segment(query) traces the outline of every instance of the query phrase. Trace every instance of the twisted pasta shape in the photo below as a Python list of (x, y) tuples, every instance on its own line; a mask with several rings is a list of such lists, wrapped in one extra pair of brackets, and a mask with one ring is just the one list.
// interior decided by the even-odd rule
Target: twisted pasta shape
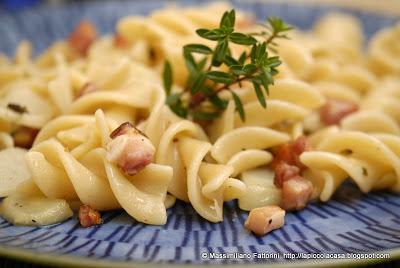
[[(244, 89), (238, 92), (245, 103), (246, 121), (241, 121), (239, 115), (235, 114), (233, 103), (229, 104), (222, 117), (215, 122), (210, 128), (210, 135), (212, 139), (216, 138), (211, 151), (211, 155), (218, 163), (233, 166), (233, 176), (241, 177), (248, 190), (246, 194), (239, 199), (239, 206), (243, 209), (247, 210), (267, 204), (280, 204), (280, 191), (273, 183), (273, 172), (259, 171), (255, 168), (266, 165), (274, 158), (268, 150), (288, 142), (303, 134), (301, 121), (314, 109), (324, 104), (324, 99), (316, 89), (307, 83), (291, 78), (284, 78), (276, 81), (275, 86), (271, 86), (267, 109), (262, 108), (259, 104), (253, 91)], [(263, 194), (268, 194), (270, 198), (262, 198)], [(294, 97), (301, 95), (305, 98)]]
[(304, 152), (300, 157), (302, 163), (306, 165), (310, 170), (305, 174), (313, 183), (316, 187), (316, 193), (322, 201), (327, 201), (346, 178), (350, 177), (364, 193), (368, 192), (374, 189), (381, 189), (388, 188), (399, 192), (400, 168), (400, 162), (398, 151), (394, 152), (395, 149), (394, 144), (399, 141), (397, 136), (389, 135), (383, 136), (381, 135), (375, 136), (356, 131), (338, 131), (332, 130), (323, 134), (324, 138), (317, 144), (316, 151)]
[(246, 189), (244, 184), (240, 181), (230, 177), (234, 170), (230, 165), (223, 165), (210, 162), (207, 156), (211, 148), (211, 146), (206, 135), (201, 127), (190, 121), (179, 118), (171, 112), (165, 104), (165, 95), (163, 91), (155, 93), (157, 97), (154, 102), (151, 113), (143, 126), (144, 131), (149, 138), (157, 148), (156, 155), (156, 163), (171, 166), (174, 171), (172, 179), (168, 187), (168, 192), (177, 198), (186, 202), (190, 202), (194, 209), (203, 217), (212, 222), (223, 221), (223, 202), (237, 198), (243, 195)]
[[(225, 3), (216, 3), (200, 8), (192, 9), (194, 8), (183, 9), (169, 8), (153, 12), (148, 17), (132, 16), (127, 17), (119, 21), (117, 27), (117, 31), (122, 37), (131, 42), (144, 42), (148, 48), (154, 55), (154, 64), (160, 68), (166, 58), (169, 60), (174, 70), (174, 76), (175, 82), (182, 86), (187, 77), (187, 72), (181, 50), (182, 46), (189, 43), (196, 43), (211, 44), (211, 42), (203, 39), (196, 35), (195, 30), (201, 28), (206, 28), (211, 29), (217, 27), (222, 13), (230, 8)], [(238, 25), (243, 24), (248, 20), (243, 13), (238, 13), (236, 19)]]
[(393, 27), (381, 30), (373, 36), (368, 48), (368, 53), (371, 69), (376, 73), (381, 76), (386, 75), (398, 75), (400, 71), (400, 65), (398, 61), (399, 53), (398, 45), (400, 33), (400, 24), (398, 24)]
[(105, 156), (106, 152), (105, 146), (109, 140), (108, 136), (113, 128), (107, 121), (102, 111), (98, 110), (93, 118), (85, 116), (68, 116), (60, 117), (43, 129), (38, 142), (26, 156), (27, 162), (32, 174), (32, 179), (45, 196), (69, 200), (79, 199), (82, 203), (87, 204), (98, 210), (108, 210), (122, 207), (134, 218), (139, 221), (151, 224), (164, 224), (166, 220), (166, 211), (164, 201), (168, 185), (172, 176), (172, 168), (167, 166), (151, 164), (135, 176), (126, 176), (113, 164), (108, 161)]
[(381, 85), (370, 92), (360, 103), (361, 110), (359, 112), (352, 114), (345, 118), (341, 123), (342, 128), (349, 130), (357, 130), (365, 132), (376, 132), (387, 133), (396, 135), (400, 135), (400, 113), (398, 109), (400, 102), (400, 91), (398, 87), (398, 79), (389, 77), (382, 81)]

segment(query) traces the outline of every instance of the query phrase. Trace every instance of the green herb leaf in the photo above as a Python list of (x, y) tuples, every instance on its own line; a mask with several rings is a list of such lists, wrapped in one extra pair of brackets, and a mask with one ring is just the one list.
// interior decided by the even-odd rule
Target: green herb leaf
[(229, 84), (235, 81), (235, 77), (228, 73), (223, 72), (219, 71), (210, 71), (206, 73), (206, 77), (214, 82), (219, 83)]
[(256, 53), (258, 46), (257, 44), (254, 44), (251, 49), (250, 54), (250, 58), (252, 63), (255, 63), (256, 59)]
[(245, 120), (245, 112), (243, 106), (243, 105), (239, 96), (233, 91), (231, 91), (232, 96), (235, 104), (236, 109), (238, 112), (242, 121), (244, 122)]
[(185, 49), (190, 52), (195, 53), (206, 54), (210, 54), (214, 51), (208, 47), (204, 45), (200, 44), (188, 44), (190, 45), (185, 45), (184, 48)]
[(214, 89), (208, 86), (206, 86), (202, 89), (202, 93), (207, 96), (212, 94), (214, 91)]
[(244, 45), (252, 45), (256, 43), (258, 41), (253, 37), (252, 36), (237, 32), (235, 32), (229, 35), (230, 42), (231, 41), (234, 43)]
[(172, 73), (172, 68), (170, 63), (168, 60), (165, 62), (163, 76), (164, 88), (167, 96), (169, 96), (171, 91), (173, 78)]
[(269, 82), (267, 78), (263, 72), (262, 72), (256, 77), (260, 79), (256, 80), (259, 81), (266, 91), (269, 96)]
[(220, 22), (220, 28), (224, 27), (229, 28), (233, 28), (235, 24), (235, 11), (233, 8), (230, 12), (226, 11), (223, 15)]
[(169, 106), (174, 106), (180, 101), (181, 93), (173, 93), (175, 94), (171, 94), (167, 97), (166, 102), (166, 104)]
[(266, 42), (264, 42), (260, 45), (258, 45), (256, 52), (256, 62), (258, 62), (262, 61), (263, 58), (266, 54), (267, 56), (267, 50), (266, 52), (267, 46)]
[(181, 100), (181, 93), (176, 93), (169, 95), (166, 100), (166, 103), (174, 113), (183, 118), (186, 118), (188, 113), (188, 112), (187, 108), (183, 106), (183, 104)]
[(204, 72), (200, 72), (195, 79), (193, 85), (191, 89), (191, 93), (194, 94), (200, 91), (201, 91), (204, 86), (204, 82), (206, 78), (206, 74)]
[(216, 41), (221, 39), (225, 37), (227, 32), (222, 29), (217, 29), (209, 30), (201, 29), (196, 31), (198, 35), (204, 38), (209, 40)]
[(230, 69), (234, 74), (239, 76), (240, 75), (245, 75), (245, 73), (243, 69), (243, 66), (241, 65), (233, 65), (229, 67), (231, 68)]
[(262, 73), (264, 77), (264, 79), (269, 83), (267, 84), (272, 84), (273, 86), (274, 82), (273, 78), (271, 74), (271, 69), (269, 68), (264, 67)]
[(197, 29), (196, 32), (200, 37), (205, 38), (205, 36), (209, 31), (210, 33), (210, 30), (201, 28), (202, 29)]
[(275, 41), (277, 39), (289, 39), (289, 38), (285, 33), (288, 31), (293, 29), (294, 28), (290, 25), (285, 23), (282, 19), (274, 17), (270, 17), (265, 24), (261, 24), (261, 26), (266, 30), (256, 33), (251, 33), (251, 35), (265, 37), (266, 41), (265, 41), (269, 50), (276, 52), (276, 48), (277, 44)]
[(266, 108), (266, 102), (264, 94), (259, 85), (259, 84), (254, 82), (255, 81), (251, 81), (254, 83), (253, 84), (256, 94), (257, 97), (259, 102), (263, 108)]
[(247, 58), (247, 54), (246, 51), (244, 51), (239, 58), (239, 60), (238, 60), (241, 65), (245, 65), (244, 64)]
[(278, 70), (277, 70), (274, 68), (272, 68), (271, 71), (271, 75), (273, 76), (278, 74), (279, 73)]
[(253, 64), (248, 64), (244, 66), (240, 65), (235, 65), (230, 67), (230, 70), (236, 75), (245, 75), (249, 77), (253, 74), (258, 70), (257, 66)]
[(204, 57), (203, 59), (199, 61), (197, 65), (197, 69), (198, 71), (202, 71), (204, 68), (207, 62), (207, 57)]
[(274, 68), (280, 66), (282, 62), (280, 61), (279, 57), (275, 56), (273, 57), (269, 57), (266, 62), (266, 66), (267, 64), (270, 68)]
[(189, 71), (189, 73), (193, 75), (197, 73), (198, 69), (197, 70), (197, 65), (195, 61), (195, 60), (192, 55), (188, 50), (184, 49), (183, 52), (184, 57), (186, 65)]
[(223, 110), (227, 107), (228, 103), (228, 101), (226, 100), (221, 99), (218, 95), (214, 95), (210, 97), (209, 96), (209, 101), (217, 108)]
[(188, 114), (188, 110), (183, 105), (179, 105), (179, 106), (170, 107), (171, 110), (180, 117), (185, 118), (186, 118)]
[(285, 23), (281, 18), (275, 17), (269, 17), (267, 21), (271, 26), (273, 31), (276, 32), (285, 32), (293, 29), (294, 28), (290, 25)]
[(254, 64), (247, 64), (243, 67), (243, 71), (245, 75), (250, 75), (256, 72), (257, 70), (257, 66)]
[(239, 65), (240, 63), (235, 59), (231, 56), (230, 55), (226, 55), (224, 61), (225, 64), (230, 67), (231, 66), (235, 65)]
[(195, 112), (191, 112), (191, 116), (192, 115), (194, 119), (201, 120), (209, 121), (214, 119), (218, 117), (219, 115), (219, 113), (217, 112), (209, 112), (197, 111), (193, 111)]
[(225, 39), (219, 42), (218, 42), (217, 46), (214, 51), (214, 54), (212, 60), (212, 65), (218, 67), (222, 64), (226, 55), (228, 51), (228, 41)]

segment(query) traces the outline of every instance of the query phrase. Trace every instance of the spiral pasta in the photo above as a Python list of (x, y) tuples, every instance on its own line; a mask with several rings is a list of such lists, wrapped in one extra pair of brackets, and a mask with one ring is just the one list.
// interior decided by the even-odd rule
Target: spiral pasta
[[(302, 154), (301, 160), (306, 166), (310, 168), (309, 177), (317, 187), (317, 191), (321, 200), (326, 201), (330, 198), (339, 185), (348, 177), (352, 178), (359, 188), (364, 192), (368, 192), (373, 189), (393, 188), (394, 190), (398, 189), (399, 181), (399, 157), (393, 152), (392, 148), (383, 142), (377, 137), (359, 132), (349, 131), (338, 131), (337, 133), (329, 135), (322, 141), (318, 144), (315, 152), (306, 152)], [(386, 136), (383, 137), (390, 139)], [(393, 138), (399, 138), (394, 136)]]
[[(172, 176), (172, 168), (155, 164), (150, 165), (140, 173), (132, 177), (127, 177), (114, 165), (105, 158), (106, 151), (105, 146), (111, 129), (102, 111), (98, 110), (94, 118), (78, 116), (67, 116), (56, 119), (48, 129), (43, 129), (41, 133), (46, 139), (40, 143), (41, 135), (39, 141), (25, 157), (32, 174), (32, 179), (44, 195), (48, 197), (70, 200), (78, 199), (83, 203), (99, 210), (108, 210), (122, 207), (137, 220), (152, 224), (163, 224), (166, 220), (166, 213), (164, 203), (167, 187)], [(51, 131), (57, 130), (56, 137), (51, 137)], [(83, 137), (83, 140), (77, 141), (74, 137)]]
[[(195, 30), (201, 28), (207, 28), (211, 29), (217, 27), (223, 12), (230, 8), (224, 3), (216, 3), (200, 8), (189, 8), (184, 10), (173, 8), (169, 8), (153, 12), (149, 17), (131, 16), (124, 18), (118, 22), (117, 31), (122, 37), (132, 42), (144, 42), (145, 46), (152, 52), (154, 58), (153, 65), (157, 68), (161, 66), (166, 58), (170, 61), (175, 73), (175, 82), (181, 86), (186, 79), (188, 73), (185, 67), (184, 59), (182, 55), (181, 48), (186, 44), (194, 42), (208, 44), (210, 43), (196, 35)], [(245, 24), (249, 19), (243, 13), (239, 13), (236, 19), (238, 25)]]
[(162, 93), (158, 100), (154, 104), (152, 111), (148, 119), (144, 124), (144, 131), (153, 143), (157, 146), (156, 159), (156, 163), (165, 165), (172, 166), (174, 171), (173, 177), (169, 185), (168, 190), (172, 195), (181, 200), (191, 203), (195, 210), (203, 217), (210, 221), (215, 222), (222, 221), (223, 217), (223, 202), (237, 198), (243, 195), (245, 191), (245, 185), (239, 180), (231, 177), (234, 171), (233, 167), (229, 165), (217, 164), (208, 161), (207, 155), (211, 149), (211, 145), (208, 141), (208, 137), (201, 127), (188, 120), (182, 120), (172, 113), (164, 104), (165, 97)]
[[(275, 85), (270, 89), (271, 93), (268, 100), (268, 108), (264, 109), (259, 105), (254, 93), (245, 89), (241, 96), (245, 103), (244, 107), (247, 117), (245, 122), (241, 121), (238, 115), (234, 115), (233, 106), (229, 106), (222, 117), (210, 127), (214, 131), (213, 135), (219, 137), (215, 142), (211, 151), (211, 155), (218, 163), (231, 165), (234, 169), (233, 175), (241, 176), (243, 181), (247, 183), (248, 193), (239, 199), (239, 205), (242, 209), (249, 210), (267, 204), (264, 199), (250, 190), (255, 185), (254, 189), (265, 186), (267, 192), (273, 196), (269, 198), (268, 204), (280, 204), (280, 192), (273, 183), (265, 184), (268, 179), (273, 181), (273, 177), (262, 172), (250, 172), (254, 169), (269, 164), (274, 157), (268, 150), (295, 139), (303, 133), (301, 122), (311, 111), (324, 103), (324, 99), (315, 88), (308, 84), (292, 78), (284, 78), (276, 81)], [(299, 95), (306, 96), (301, 99), (295, 97)]]
[(372, 70), (379, 75), (394, 75), (399, 74), (400, 67), (397, 59), (399, 55), (398, 44), (400, 27), (398, 23), (397, 25), (391, 28), (381, 30), (374, 36), (369, 45), (369, 59)]

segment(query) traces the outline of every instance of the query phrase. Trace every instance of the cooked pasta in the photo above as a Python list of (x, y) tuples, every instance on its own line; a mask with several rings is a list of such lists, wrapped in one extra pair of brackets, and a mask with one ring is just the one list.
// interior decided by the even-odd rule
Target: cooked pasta
[[(178, 200), (190, 203), (200, 216), (212, 222), (222, 221), (224, 201), (237, 200), (240, 208), (247, 211), (266, 206), (280, 206), (287, 210), (303, 208), (306, 203), (293, 207), (288, 200), (309, 201), (308, 193), (299, 192), (297, 196), (288, 196), (290, 178), (308, 187), (312, 199), (327, 201), (348, 177), (365, 193), (383, 188), (400, 193), (400, 57), (398, 43), (400, 36), (399, 25), (377, 32), (369, 42), (368, 51), (363, 52), (364, 38), (361, 23), (352, 15), (334, 13), (326, 15), (308, 32), (294, 31), (288, 39), (278, 41), (277, 49), (269, 52), (280, 56), (282, 64), (266, 99), (266, 109), (259, 104), (260, 97), (248, 81), (232, 85), (233, 95), (223, 92), (218, 95), (226, 102), (226, 107), (219, 117), (207, 122), (177, 116), (168, 106), (169, 99), (163, 87), (162, 67), (168, 59), (175, 73), (171, 92), (179, 94), (188, 89), (183, 86), (189, 75), (181, 47), (192, 42), (211, 45), (195, 34), (197, 28), (217, 28), (221, 15), (230, 7), (224, 4), (215, 4), (199, 8), (171, 8), (155, 11), (147, 17), (133, 16), (123, 18), (117, 23), (115, 36), (97, 37), (95, 29), (85, 21), (79, 27), (92, 34), (87, 39), (77, 30), (68, 40), (56, 42), (36, 59), (32, 59), (30, 43), (24, 41), (18, 46), (13, 60), (0, 56), (0, 195), (3, 199), (0, 211), (5, 218), (14, 224), (43, 225), (64, 221), (73, 215), (74, 204), (83, 204), (96, 211), (123, 209), (138, 222), (161, 225), (167, 222), (167, 210)], [(242, 32), (251, 33), (259, 28), (248, 14), (239, 13), (235, 21)], [(237, 100), (233, 96), (239, 96), (246, 119), (235, 109)], [(239, 46), (232, 45), (230, 54), (240, 56)], [(87, 216), (86, 223), (101, 222)]]
[(316, 147), (316, 151), (308, 152), (304, 152), (301, 156), (301, 160), (309, 169), (306, 175), (313, 181), (316, 186), (316, 190), (322, 201), (327, 201), (332, 195), (337, 188), (346, 178), (350, 177), (364, 193), (376, 189), (391, 188), (398, 191), (400, 166), (399, 158), (390, 146), (381, 141), (379, 136), (375, 136), (356, 131), (341, 131), (339, 130), (335, 133), (332, 132), (321, 141)]

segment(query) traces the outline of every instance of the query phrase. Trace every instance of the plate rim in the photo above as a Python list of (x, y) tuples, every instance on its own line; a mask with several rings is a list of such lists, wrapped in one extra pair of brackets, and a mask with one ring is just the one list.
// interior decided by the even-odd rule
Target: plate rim
[[(126, 261), (115, 261), (96, 259), (71, 255), (63, 255), (47, 253), (42, 253), (27, 249), (5, 246), (0, 243), (0, 257), (11, 258), (17, 260), (28, 261), (37, 264), (64, 267), (107, 268), (109, 267), (118, 268), (126, 268), (130, 267), (139, 268), (154, 268), (159, 266), (159, 263), (142, 262), (138, 262), (134, 260)], [(301, 5), (314, 6), (324, 6), (339, 7), (357, 11), (369, 12), (378, 15), (400, 16), (400, 1), (396, 0), (384, 0), (389, 2), (382, 5), (381, 0), (353, 0), (354, 2), (346, 0), (326, 0), (322, 1), (318, 0), (238, 0), (239, 3), (252, 3)], [(400, 260), (400, 247), (387, 250), (368, 252), (371, 253), (387, 253), (391, 256), (387, 259), (330, 259), (308, 260), (297, 260), (296, 262), (276, 263), (269, 263), (267, 267), (276, 268), (290, 268), (294, 265), (299, 268), (306, 267), (345, 267), (381, 263), (391, 261)], [(189, 266), (195, 268), (203, 268), (205, 264), (185, 264), (176, 263), (172, 264), (166, 263), (161, 266), (168, 268), (184, 267)], [(229, 267), (236, 268), (243, 264), (207, 264), (208, 267)], [(262, 267), (266, 268), (266, 264), (253, 264), (249, 265), (255, 268)], [(100, 1), (95, 1), (90, 4), (98, 5)], [(224, 2), (231, 2), (229, 1), (221, 0)]]
[[(113, 261), (88, 258), (70, 255), (62, 255), (46, 253), (40, 253), (29, 250), (4, 246), (0, 244), (0, 256), (6, 257), (10, 257), (17, 260), (30, 261), (37, 264), (79, 268), (79, 267), (92, 268), (107, 268), (111, 267), (116, 268), (158, 268), (161, 263), (139, 262), (133, 260), (127, 261)], [(350, 267), (354, 266), (375, 264), (390, 261), (400, 260), (400, 247), (388, 250), (370, 252), (375, 253), (389, 254), (391, 256), (387, 259), (335, 259), (303, 260), (298, 260), (295, 262), (260, 264), (249, 264), (253, 268), (264, 268), (267, 266), (273, 268), (292, 268), (295, 264), (297, 268), (330, 267)], [(176, 264), (163, 263), (162, 266), (166, 268), (186, 267), (189, 266), (192, 268), (204, 268), (205, 264), (197, 264), (175, 263)], [(237, 268), (244, 264), (207, 264), (207, 267), (216, 268), (216, 267)]]

